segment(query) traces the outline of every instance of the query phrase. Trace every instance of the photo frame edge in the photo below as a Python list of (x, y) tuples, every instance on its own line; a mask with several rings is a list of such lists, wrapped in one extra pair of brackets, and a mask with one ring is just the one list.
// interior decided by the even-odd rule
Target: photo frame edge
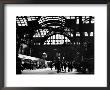
[[(20, 87), (21, 88), (16, 87), (10, 88), (12, 87), (7, 88), (9, 87), (5, 88), (4, 85), (4, 65), (5, 53), (4, 49), (5, 51), (4, 44), (5, 46), (4, 42), (5, 38), (4, 37), (5, 30), (4, 29), (4, 8), (5, 4), (10, 4), (15, 3), (13, 4), (17, 4), (20, 2), (17, 3), (13, 2), (3, 2), (1, 3), (0, 4), (0, 14), (1, 12), (0, 17), (0, 35), (1, 33), (0, 38), (0, 43), (1, 41), (0, 48), (0, 57), (1, 55), (0, 60), (0, 65), (1, 63), (0, 68), (0, 73), (1, 71), (0, 76), (0, 89), (5, 90), (17, 90), (15, 89), (21, 90), (28, 89), (26, 88)], [(110, 34), (109, 30), (110, 28), (109, 24), (110, 22), (110, 18), (109, 20), (110, 16), (110, 2), (106, 2), (107, 6), (107, 88), (106, 87), (104, 88), (99, 87), (99, 89), (107, 89), (110, 88), (109, 85), (110, 87), (110, 81), (108, 76), (110, 76), (108, 68), (110, 67), (109, 65), (110, 61), (109, 60), (110, 56), (108, 55), (110, 51), (109, 46), (108, 48), (110, 41), (109, 42), (110, 35), (108, 34)], [(34, 90), (37, 89), (41, 90), (48, 89), (60, 89), (58, 90), (62, 89), (66, 89), (64, 90), (71, 89), (72, 90), (73, 88), (76, 89), (80, 90), (81, 89), (93, 89), (91, 87), (87, 88), (85, 87), (81, 88), (73, 87), (74, 88), (70, 87), (71, 88), (67, 87), (66, 88), (64, 87), (35, 87), (37, 88), (33, 87), (35, 88), (28, 88), (30, 90)], [(21, 1), (20, 1), (21, 4), (23, 2)], [(98, 3), (101, 4), (100, 2)], [(104, 3), (103, 3), (102, 4), (106, 4)], [(74, 0), (76, 1), (78, 0)], [(31, 3), (30, 1), (29, 3)], [(38, 4), (37, 2), (36, 4)], [(82, 4), (81, 2), (80, 4)], [(97, 87), (96, 89), (98, 89)], [(63, 5), (63, 2), (62, 3)]]

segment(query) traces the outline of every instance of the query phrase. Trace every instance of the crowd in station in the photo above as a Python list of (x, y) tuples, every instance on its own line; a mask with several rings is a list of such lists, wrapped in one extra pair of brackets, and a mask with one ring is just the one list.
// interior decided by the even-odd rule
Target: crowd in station
[[(95, 21), (93, 16), (17, 16), (16, 19), (16, 55), (16, 74), (20, 74), (25, 70), (33, 70), (49, 68), (51, 70), (56, 70), (57, 73), (60, 73), (65, 72), (65, 73), (74, 71), (75, 68), (76, 72), (84, 74), (94, 74), (94, 23)], [(30, 56), (30, 57), (24, 59), (19, 57), (19, 54)], [(45, 52), (47, 52), (46, 53), (42, 53)], [(34, 56), (34, 60), (33, 58)]]
[(76, 71), (77, 72), (83, 74), (93, 74), (94, 72), (94, 65), (92, 64), (94, 64), (93, 60), (94, 62), (93, 58), (89, 59), (84, 59), (82, 56), (82, 59), (80, 61), (76, 60), (78, 61), (72, 60), (65, 60), (65, 57), (62, 57), (62, 60), (60, 56), (56, 56), (58, 57), (55, 57), (55, 59), (50, 61), (45, 60), (45, 58), (40, 59), (36, 58), (36, 60), (34, 59), (35, 60), (30, 59), (26, 59), (18, 58), (21, 62), (20, 64), (16, 64), (20, 66), (18, 67), (21, 68), (21, 74), (23, 70), (32, 70), (41, 69), (50, 68), (50, 70), (54, 70), (52, 69), (56, 70), (57, 73), (66, 72), (64, 73), (68, 72), (72, 72), (74, 68)]

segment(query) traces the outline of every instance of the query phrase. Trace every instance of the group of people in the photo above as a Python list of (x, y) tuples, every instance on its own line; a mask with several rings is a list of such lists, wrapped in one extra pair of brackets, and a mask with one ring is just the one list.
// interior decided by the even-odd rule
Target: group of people
[(57, 59), (55, 61), (51, 61), (50, 65), (49, 65), (51, 69), (51, 71), (54, 67), (56, 71), (57, 69), (57, 73), (64, 72), (72, 72), (74, 68), (78, 73), (86, 74), (88, 73), (91, 74), (89, 73), (93, 74), (94, 72), (94, 61), (93, 63), (94, 60), (93, 59), (83, 60), (78, 60), (80, 61), (76, 60), (78, 61), (72, 60), (67, 60), (69, 61)]
[(54, 61), (51, 61), (49, 67), (50, 65), (51, 71), (54, 67), (56, 71), (57, 69), (57, 73), (64, 71), (62, 72), (72, 72), (74, 67), (73, 62), (71, 61), (65, 61), (58, 60)]
[(72, 72), (74, 68), (75, 70), (76, 68), (76, 71), (80, 73), (80, 72), (83, 73), (94, 73), (94, 61), (93, 63), (94, 60), (93, 59), (89, 60), (85, 60), (81, 61), (80, 59), (79, 63), (77, 59), (77, 61), (75, 60), (67, 60), (56, 57), (56, 59), (55, 60), (51, 60), (51, 62), (49, 62), (46, 66), (44, 61), (43, 63), (44, 60), (40, 60), (43, 61), (38, 63), (39, 62), (30, 62), (32, 61), (29, 62), (21, 63), (21, 59), (17, 58), (17, 64), (16, 62), (17, 66), (16, 64), (17, 68), (16, 69), (18, 74), (22, 73), (21, 72), (21, 70), (28, 69), (32, 70), (35, 69), (40, 69), (47, 68), (47, 67), (51, 68), (52, 71), (54, 67), (55, 69), (57, 72), (57, 73), (64, 72)]

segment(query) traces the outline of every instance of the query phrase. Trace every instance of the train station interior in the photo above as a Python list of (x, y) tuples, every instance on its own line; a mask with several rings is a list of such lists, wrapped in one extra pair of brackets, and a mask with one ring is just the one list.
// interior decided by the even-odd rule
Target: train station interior
[[(43, 59), (47, 61), (54, 62), (56, 57), (60, 57), (60, 60), (63, 61), (79, 63), (86, 62), (87, 65), (83, 64), (86, 66), (88, 66), (88, 72), (93, 74), (94, 72), (94, 37), (95, 33), (94, 32), (94, 25), (95, 21), (93, 16), (16, 16), (16, 54), (18, 59), (18, 55), (24, 55), (37, 58), (39, 59)], [(18, 73), (19, 71), (20, 66), (19, 65), (20, 63), (17, 58), (16, 61), (16, 68)], [(79, 67), (83, 67), (83, 65), (82, 66)]]

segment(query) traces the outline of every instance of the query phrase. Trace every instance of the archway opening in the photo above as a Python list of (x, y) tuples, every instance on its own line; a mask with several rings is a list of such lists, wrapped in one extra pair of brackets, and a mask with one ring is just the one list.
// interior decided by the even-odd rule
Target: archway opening
[(53, 35), (47, 39), (44, 43), (44, 45), (60, 45), (67, 44), (71, 44), (71, 41), (65, 36), (60, 34), (56, 34), (54, 35)]

